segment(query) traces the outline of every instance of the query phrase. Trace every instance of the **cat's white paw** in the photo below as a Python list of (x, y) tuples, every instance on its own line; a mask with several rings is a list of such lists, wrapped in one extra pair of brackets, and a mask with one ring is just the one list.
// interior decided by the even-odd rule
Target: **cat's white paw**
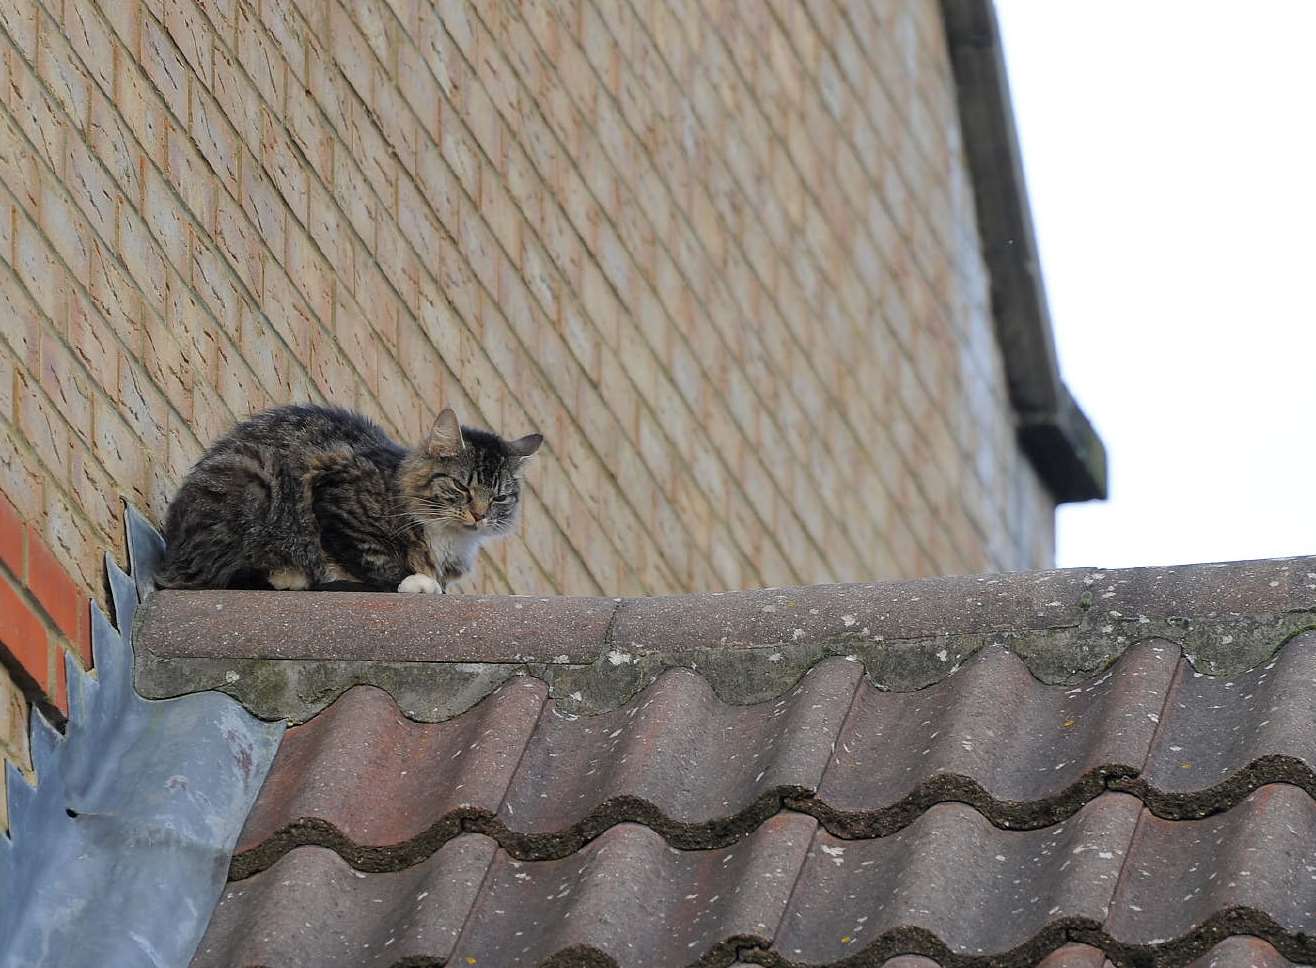
[(269, 575), (268, 581), (274, 590), (306, 590), (309, 586), (309, 578), (302, 570), (291, 568), (273, 570)]
[(426, 575), (416, 573), (405, 578), (398, 586), (398, 592), (406, 594), (439, 594), (444, 590), (438, 581)]

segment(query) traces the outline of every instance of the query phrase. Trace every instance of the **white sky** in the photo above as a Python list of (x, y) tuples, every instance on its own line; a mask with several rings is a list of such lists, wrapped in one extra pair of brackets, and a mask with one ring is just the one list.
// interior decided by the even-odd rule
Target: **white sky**
[(1111, 500), (1061, 508), (1057, 558), (1061, 565), (1125, 566), (1316, 554), (1316, 53), (1316, 3), (1309, 0), (998, 0), (1016, 115), (1063, 375), (1108, 445)]

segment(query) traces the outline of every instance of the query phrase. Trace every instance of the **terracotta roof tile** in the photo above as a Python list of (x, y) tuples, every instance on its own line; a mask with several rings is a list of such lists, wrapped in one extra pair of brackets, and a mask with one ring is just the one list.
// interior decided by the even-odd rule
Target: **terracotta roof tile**
[(378, 689), (363, 686), (349, 691), (315, 720), (290, 730), (276, 756), (270, 776), (239, 840), (238, 852), (261, 846), (295, 821), (311, 819), (357, 845), (392, 845), (418, 837), (435, 823), (446, 821), (447, 836), (457, 833), (456, 815), (495, 814), (540, 713), (547, 689), (538, 680), (520, 679), (510, 682), (468, 714), (443, 724), (417, 724), (403, 717), (393, 699)]
[(1001, 953), (1025, 946), (1046, 927), (1063, 921), (1097, 928), (1104, 922), (1141, 806), (1135, 798), (1110, 793), (1088, 804), (1068, 821), (1036, 831), (1016, 832), (998, 830), (970, 807), (960, 804), (938, 804), (905, 829), (884, 838), (844, 842), (821, 831), (814, 841), (775, 947), (791, 960), (810, 964), (830, 963), (858, 952), (890, 932), (923, 930), (959, 955)]
[(782, 915), (815, 825), (811, 818), (781, 814), (766, 821), (745, 843), (723, 850), (675, 851), (650, 829), (630, 823), (614, 827), (567, 859), (542, 862), (517, 862), (501, 851), (494, 861), (481, 896), (456, 947), (457, 962), (511, 967), (540, 965), (548, 955), (589, 947), (623, 968), (729, 961), (738, 947), (768, 943)]
[(1227, 677), (1211, 677), (1196, 673), (1184, 663), (1168, 698), (1164, 727), (1159, 732), (1145, 771), (1148, 781), (1166, 792), (1185, 793), (1220, 784), (1264, 758), (1286, 757), (1309, 772), (1316, 771), (1316, 716), (1311, 715), (1316, 699), (1316, 633), (1304, 633), (1288, 643), (1272, 660), (1254, 670)]
[(696, 826), (741, 814), (765, 797), (775, 813), (780, 795), (816, 791), (863, 672), (857, 664), (834, 658), (816, 667), (780, 699), (751, 706), (736, 706), (721, 702), (698, 673), (671, 669), (634, 702), (620, 710), (588, 718), (563, 713), (550, 702), (516, 772), (498, 817), (511, 829), (531, 833), (550, 833), (581, 823), (602, 805), (622, 798), (651, 805), (659, 815), (679, 825)]
[(361, 875), (330, 849), (302, 846), (282, 858), (275, 866), (249, 879), (229, 884), (192, 965), (220, 968), (261, 964), (279, 968), (384, 968), (413, 957), (432, 963), (448, 959), (470, 912), (495, 851), (493, 841), (477, 835), (460, 836), (418, 864), (392, 874)]
[(1188, 968), (1290, 968), (1293, 964), (1268, 943), (1258, 938), (1240, 935), (1224, 939), (1190, 964)]
[(1113, 766), (1115, 772), (1136, 774), (1145, 760), (1170, 680), (1180, 659), (1176, 647), (1150, 641), (1125, 654), (1112, 668), (1090, 681), (1071, 687), (1050, 686), (1037, 681), (1019, 658), (1001, 648), (986, 649), (948, 679), (922, 690), (897, 694), (862, 688), (841, 733), (835, 758), (823, 778), (818, 798), (839, 811), (865, 812), (885, 807), (907, 797), (937, 774), (962, 778), (980, 787), (988, 797), (999, 801), (1030, 802), (1060, 798), (1089, 773)]
[(1311, 932), (1316, 926), (1316, 800), (1303, 791), (1283, 783), (1265, 786), (1229, 811), (1201, 820), (1164, 820), (1144, 812), (1129, 852), (1127, 873), (1121, 878), (1110, 920), (1111, 933), (1127, 943), (1150, 945), (1188, 933), (1222, 912), (1245, 910), (1258, 913), (1289, 932)]

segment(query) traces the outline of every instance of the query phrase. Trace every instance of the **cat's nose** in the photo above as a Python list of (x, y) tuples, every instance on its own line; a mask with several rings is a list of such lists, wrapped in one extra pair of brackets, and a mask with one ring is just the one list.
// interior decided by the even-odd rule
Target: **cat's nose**
[(478, 522), (486, 516), (487, 510), (482, 511), (473, 506), (469, 508), (469, 512), (474, 521)]

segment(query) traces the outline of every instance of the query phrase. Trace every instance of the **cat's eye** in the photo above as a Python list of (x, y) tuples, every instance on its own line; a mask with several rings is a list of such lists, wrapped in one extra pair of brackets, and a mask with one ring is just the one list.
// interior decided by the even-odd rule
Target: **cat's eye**
[(441, 472), (436, 472), (429, 478), (429, 483), (432, 484), (437, 480), (444, 479), (449, 482), (462, 494), (468, 497), (470, 496), (469, 488), (456, 478), (448, 474)]
[(516, 495), (511, 493), (494, 496), (493, 501), (495, 503), (509, 503), (516, 499)]

